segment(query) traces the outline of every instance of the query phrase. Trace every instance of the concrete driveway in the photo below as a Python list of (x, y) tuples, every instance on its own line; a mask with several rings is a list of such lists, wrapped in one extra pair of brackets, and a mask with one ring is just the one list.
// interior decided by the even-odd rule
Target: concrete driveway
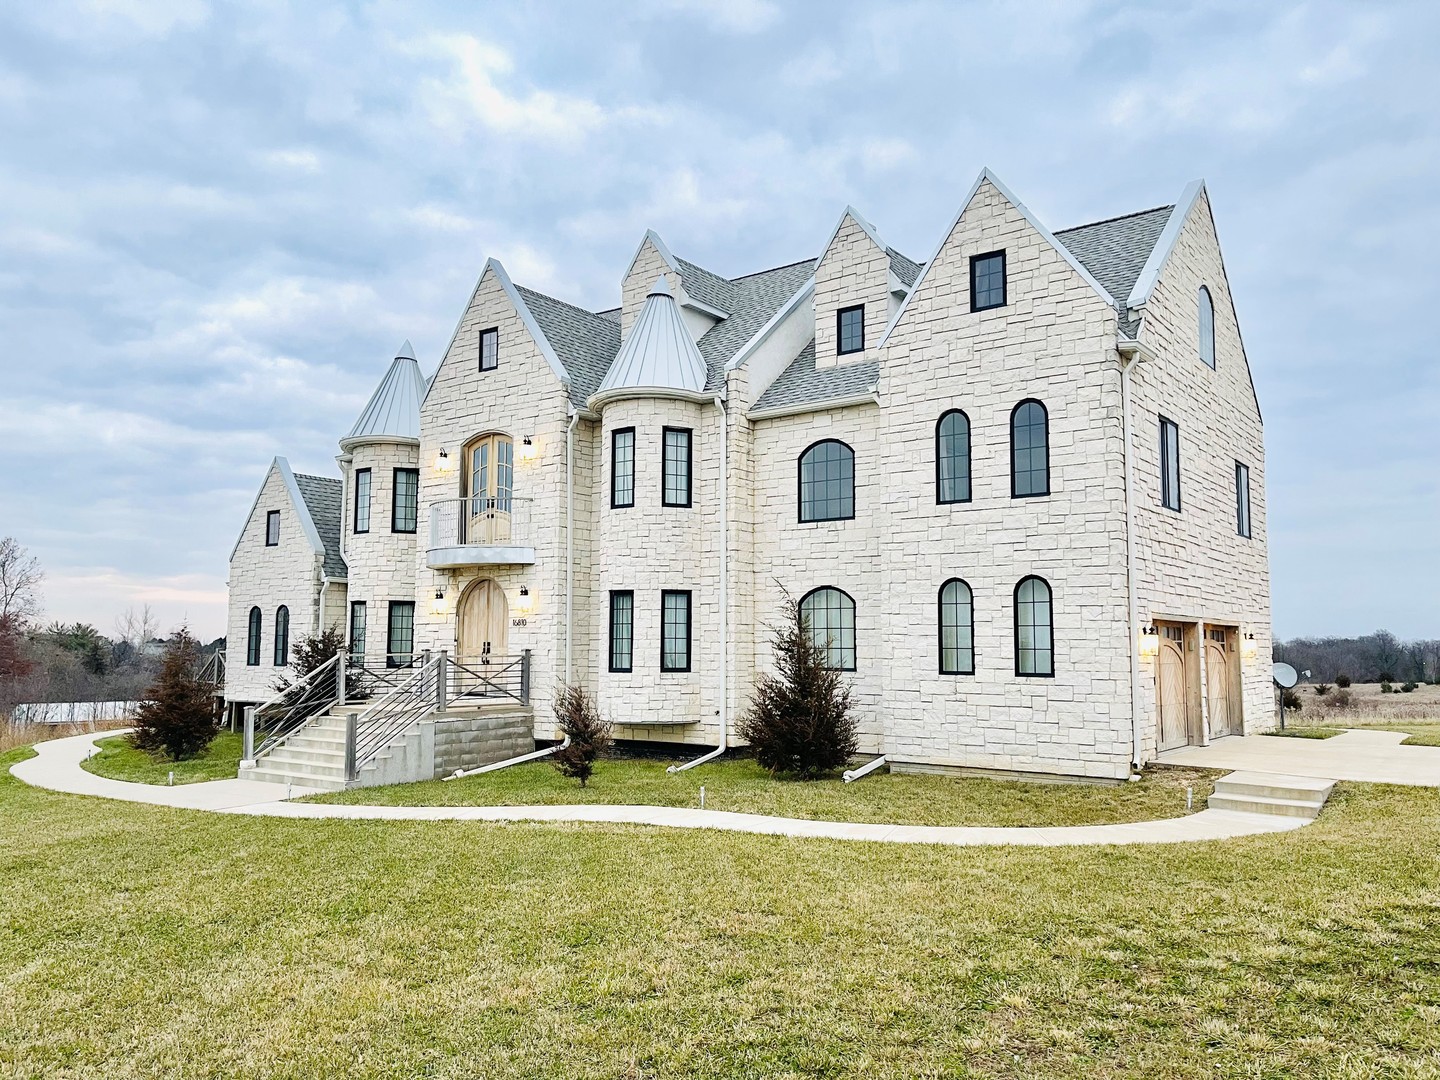
[(1158, 763), (1203, 768), (1256, 771), (1341, 780), (1420, 786), (1440, 786), (1440, 747), (1401, 746), (1407, 735), (1401, 732), (1352, 729), (1328, 739), (1310, 739), (1259, 735), (1246, 737), (1230, 736), (1216, 740), (1208, 746), (1191, 746), (1164, 752), (1157, 759)]

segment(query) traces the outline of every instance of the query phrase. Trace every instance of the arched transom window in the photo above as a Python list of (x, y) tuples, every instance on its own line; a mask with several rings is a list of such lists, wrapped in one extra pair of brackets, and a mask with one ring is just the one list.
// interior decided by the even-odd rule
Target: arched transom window
[(1015, 592), (1015, 614), (1016, 675), (1048, 677), (1054, 674), (1053, 649), (1053, 617), (1051, 588), (1041, 577), (1031, 576), (1023, 579), (1017, 584)]
[(1037, 400), (1029, 399), (1018, 404), (1012, 412), (1011, 425), (1012, 469), (1012, 497), (1023, 497), (1048, 495), (1050, 490), (1048, 446), (1048, 416), (1045, 406)]
[(1208, 288), (1202, 285), (1198, 290), (1197, 296), (1198, 316), (1198, 346), (1201, 359), (1212, 369), (1216, 369), (1214, 310), (1212, 298)]
[(826, 653), (826, 665), (834, 670), (856, 671), (855, 602), (847, 593), (835, 587), (822, 587), (811, 591), (801, 600), (800, 609), (807, 622), (813, 642)]

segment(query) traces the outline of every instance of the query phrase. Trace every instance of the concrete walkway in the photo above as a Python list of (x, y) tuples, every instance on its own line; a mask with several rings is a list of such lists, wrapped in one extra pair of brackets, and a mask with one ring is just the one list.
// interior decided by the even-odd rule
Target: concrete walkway
[(1339, 780), (1419, 786), (1440, 786), (1440, 747), (1401, 746), (1408, 735), (1402, 732), (1353, 729), (1327, 739), (1310, 739), (1270, 736), (1228, 736), (1205, 746), (1190, 746), (1162, 753), (1157, 759), (1161, 764), (1214, 769), (1230, 769), (1276, 773)]
[[(1054, 846), (1194, 842), (1289, 831), (1309, 824), (1307, 820), (1254, 813), (1208, 809), (1184, 817), (1127, 824), (1039, 828), (917, 826), (834, 822), (649, 805), (500, 806), (490, 807), (414, 807), (289, 803), (284, 786), (252, 781), (222, 780), (171, 787), (146, 785), (101, 778), (83, 770), (79, 764), (90, 754), (94, 740), (114, 734), (102, 731), (36, 744), (37, 757), (13, 765), (10, 772), (30, 785), (57, 791), (181, 808), (250, 815), (294, 818), (411, 821), (532, 821), (601, 822), (712, 829), (769, 835), (964, 846), (997, 845)], [(311, 793), (300, 789), (290, 789), (289, 797)]]

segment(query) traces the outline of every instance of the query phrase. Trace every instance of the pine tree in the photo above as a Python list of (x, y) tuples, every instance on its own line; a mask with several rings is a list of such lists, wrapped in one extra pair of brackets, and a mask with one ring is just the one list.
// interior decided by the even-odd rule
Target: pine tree
[(592, 774), (595, 760), (606, 752), (611, 744), (611, 724), (601, 717), (594, 699), (581, 686), (567, 685), (560, 690), (555, 703), (555, 713), (560, 729), (569, 740), (568, 744), (556, 750), (550, 757), (551, 764), (566, 777), (578, 779), (583, 789)]
[(785, 620), (772, 630), (772, 646), (778, 674), (760, 673), (751, 705), (739, 724), (739, 734), (750, 744), (760, 764), (774, 773), (812, 780), (843, 767), (857, 751), (856, 722), (851, 713), (850, 690), (839, 673), (826, 665), (826, 651), (813, 640), (809, 624), (797, 601), (785, 595)]
[(137, 710), (136, 723), (129, 742), (137, 748), (175, 761), (195, 757), (205, 751), (217, 733), (211, 687), (197, 677), (201, 666), (199, 642), (183, 627), (168, 640), (159, 675)]

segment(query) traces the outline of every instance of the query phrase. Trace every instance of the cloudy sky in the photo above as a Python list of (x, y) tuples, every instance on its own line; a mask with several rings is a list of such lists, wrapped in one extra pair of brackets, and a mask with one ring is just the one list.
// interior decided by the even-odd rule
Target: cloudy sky
[(617, 303), (620, 274), (645, 227), (657, 228), (678, 254), (730, 275), (815, 255), (843, 205), (855, 203), (902, 252), (925, 258), (983, 164), (991, 166), (1052, 229), (1173, 201), (1190, 178), (1207, 178), (1266, 422), (1275, 625), (1278, 635), (1391, 629), (1405, 637), (1440, 635), (1439, 375), (1432, 332), (1437, 293), (1440, 8), (1427, 3), (1183, 3), (783, 4), (766, 0), (630, 0), (626, 4), (221, 2), (202, 0), (50, 0), (0, 5), (0, 525), (44, 560), (48, 617), (90, 620), (106, 632), (126, 606), (150, 602), (168, 626), (186, 617), (205, 638), (222, 632), (227, 556), (270, 457), (284, 453), (298, 471), (333, 473), (336, 446), (404, 337), (432, 370), (487, 255), (502, 258), (516, 281), (595, 307)]

